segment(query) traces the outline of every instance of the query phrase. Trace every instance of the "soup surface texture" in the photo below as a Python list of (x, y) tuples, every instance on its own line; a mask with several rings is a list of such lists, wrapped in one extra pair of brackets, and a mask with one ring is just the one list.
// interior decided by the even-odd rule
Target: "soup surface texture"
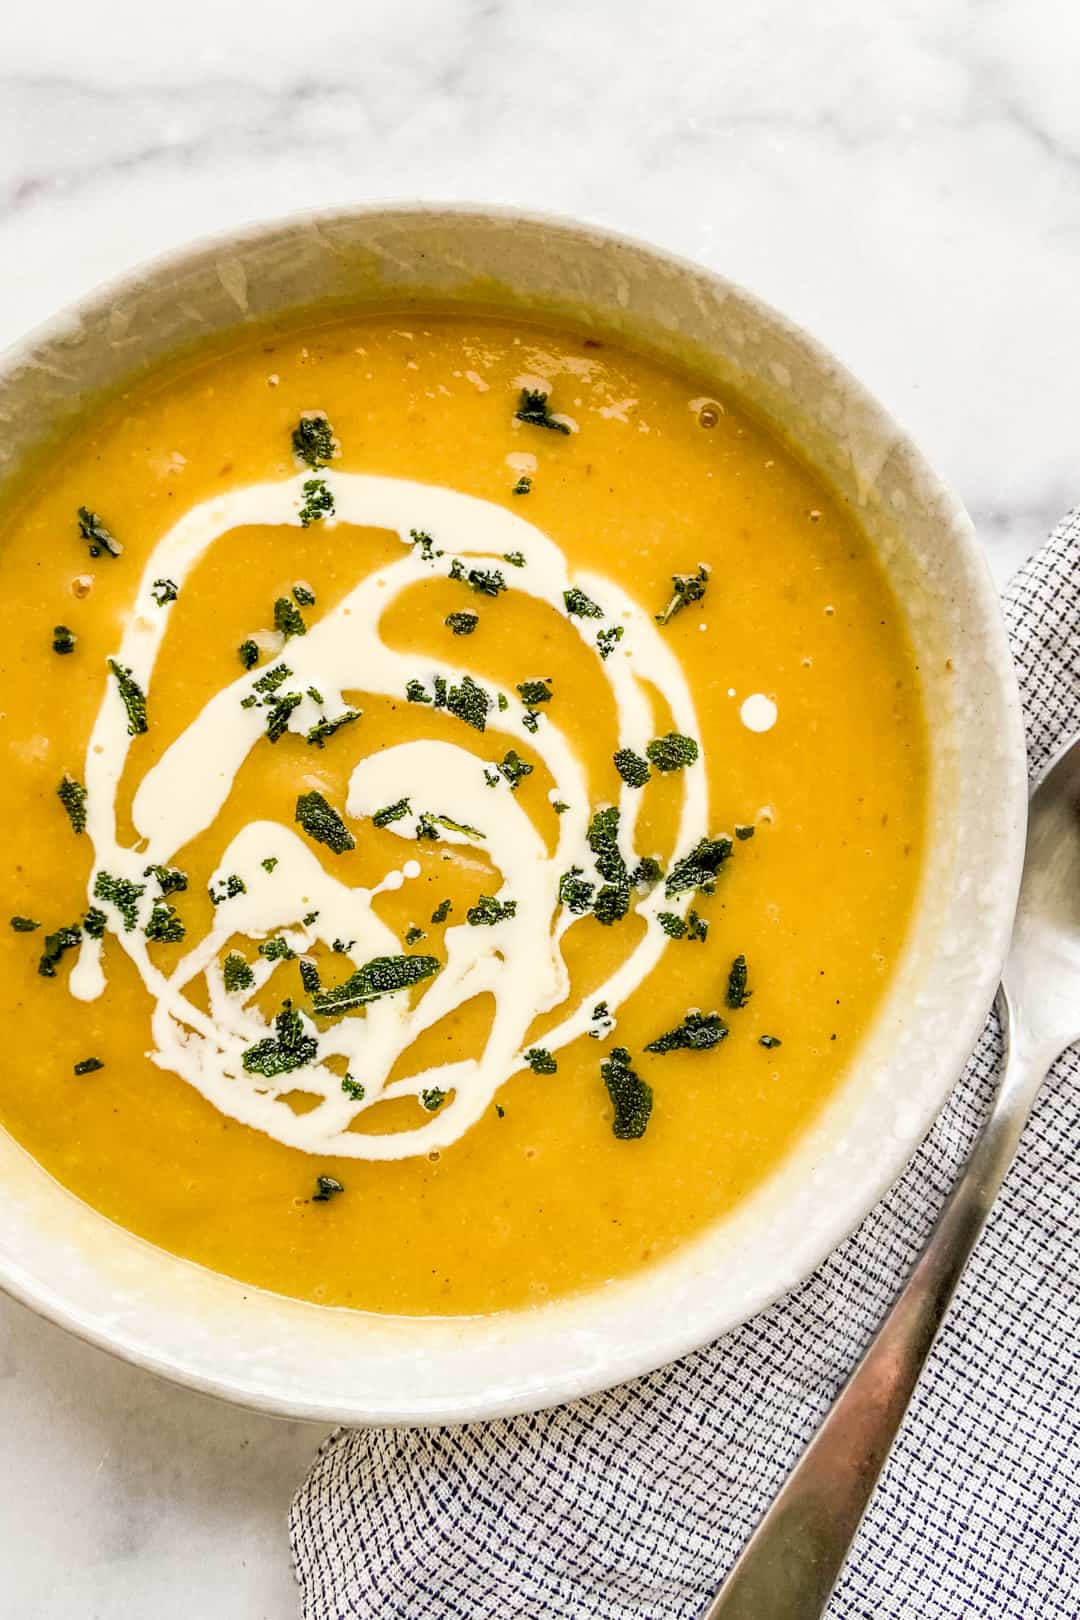
[(250, 1283), (326, 1304), (411, 1314), (490, 1312), (597, 1285), (664, 1255), (736, 1204), (775, 1167), (849, 1066), (902, 948), (920, 872), (926, 767), (919, 679), (891, 591), (851, 514), (788, 449), (738, 406), (646, 358), (588, 339), (493, 316), (414, 311), (327, 317), (243, 334), (117, 396), (62, 443), (4, 513), (0, 608), (7, 897), (0, 990), (9, 1055), (0, 1077), (0, 1121), (66, 1188), (152, 1243)]

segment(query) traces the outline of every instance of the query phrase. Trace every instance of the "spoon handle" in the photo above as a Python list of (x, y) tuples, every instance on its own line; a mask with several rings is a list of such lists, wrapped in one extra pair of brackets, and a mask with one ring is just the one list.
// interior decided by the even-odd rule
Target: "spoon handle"
[(921, 1256), (862, 1359), (700, 1620), (820, 1620), (959, 1280), (1013, 1156), (1050, 1060), (1046, 1051), (1025, 1050), (1002, 991), (999, 1002), (1008, 1054), (1004, 1074), (984, 1127)]

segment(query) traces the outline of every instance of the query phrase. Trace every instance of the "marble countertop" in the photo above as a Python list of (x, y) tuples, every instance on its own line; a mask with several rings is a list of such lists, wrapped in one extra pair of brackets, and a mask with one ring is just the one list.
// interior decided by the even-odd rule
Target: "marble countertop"
[[(0, 25), (0, 342), (7, 342), (95, 283), (190, 237), (305, 208), (400, 198), (492, 200), (575, 215), (639, 234), (725, 271), (810, 328), (847, 362), (911, 430), (972, 511), (996, 577), (1003, 581), (1080, 492), (1080, 424), (1068, 378), (1080, 374), (1080, 105), (1075, 94), (1080, 12), (1055, 0), (766, 0), (736, 8), (691, 0), (626, 7), (617, 0), (327, 0), (307, 14), (280, 0), (185, 0), (185, 5), (47, 0), (5, 10)], [(295, 1615), (284, 1514), (320, 1432), (233, 1411), (164, 1385), (79, 1344), (10, 1303), (0, 1301), (0, 1410), (10, 1463), (0, 1483), (5, 1549), (6, 1608), (42, 1620), (286, 1619)]]

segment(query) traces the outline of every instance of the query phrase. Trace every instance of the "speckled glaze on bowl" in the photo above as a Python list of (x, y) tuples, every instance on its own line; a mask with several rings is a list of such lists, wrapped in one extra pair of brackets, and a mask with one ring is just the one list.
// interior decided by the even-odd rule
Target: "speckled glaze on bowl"
[(455, 1423), (552, 1405), (650, 1370), (726, 1332), (806, 1276), (856, 1225), (901, 1170), (947, 1095), (988, 1011), (1007, 942), (1019, 876), (1026, 816), (1024, 750), (1017, 692), (997, 600), (966, 515), (894, 422), (850, 375), (805, 334), (724, 278), (608, 232), (510, 211), (405, 206), (301, 218), (196, 246), (97, 293), (7, 355), (0, 372), (0, 484), (95, 397), (194, 340), (317, 301), (479, 301), (596, 329), (738, 390), (795, 442), (857, 510), (905, 610), (921, 667), (931, 725), (932, 780), (928, 863), (907, 950), (881, 1012), (833, 1100), (778, 1171), (732, 1214), (662, 1264), (583, 1296), (496, 1317), (410, 1320), (324, 1309), (261, 1292), (167, 1255), (115, 1226), (61, 1188), (12, 1140), (0, 1132), (0, 1287), (87, 1340), (186, 1385), (264, 1410), (330, 1423)]

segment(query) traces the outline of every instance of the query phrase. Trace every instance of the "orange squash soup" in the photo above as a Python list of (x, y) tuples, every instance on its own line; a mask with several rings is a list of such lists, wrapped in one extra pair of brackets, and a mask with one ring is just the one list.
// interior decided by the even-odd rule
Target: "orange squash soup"
[(251, 331), (174, 364), (99, 407), (29, 476), (0, 518), (6, 583), (0, 602), (7, 900), (0, 991), (9, 1055), (0, 1075), (0, 1123), (72, 1193), (151, 1243), (248, 1283), (326, 1305), (409, 1314), (494, 1312), (601, 1285), (660, 1258), (729, 1210), (775, 1168), (849, 1067), (902, 949), (921, 869), (927, 758), (918, 676), (896, 601), (850, 509), (736, 401), (618, 346), (492, 314), (335, 312)]

